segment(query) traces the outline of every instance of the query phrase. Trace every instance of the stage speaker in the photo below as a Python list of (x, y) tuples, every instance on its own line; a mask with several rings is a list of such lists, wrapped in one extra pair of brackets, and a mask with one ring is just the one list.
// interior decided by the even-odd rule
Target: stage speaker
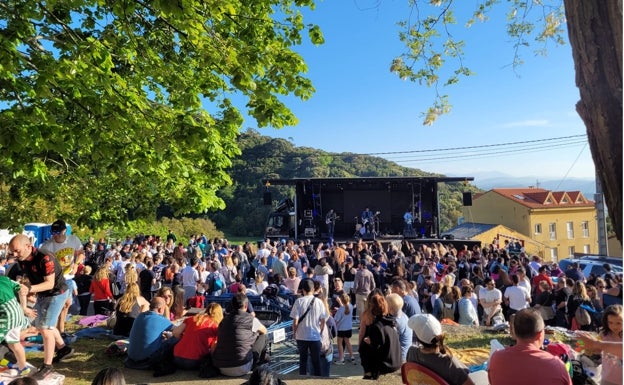
[(264, 192), (263, 197), (263, 201), (264, 205), (271, 205), (272, 203), (272, 196), (270, 192)]
[(463, 206), (472, 206), (472, 193), (470, 192), (463, 192)]

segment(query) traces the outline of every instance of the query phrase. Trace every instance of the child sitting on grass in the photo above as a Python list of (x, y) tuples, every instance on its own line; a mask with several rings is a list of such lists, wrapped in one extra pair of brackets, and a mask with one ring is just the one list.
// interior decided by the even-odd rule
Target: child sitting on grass
[[(5, 276), (0, 276), (0, 342), (5, 341), (14, 354), (17, 361), (17, 366), (18, 374), (24, 376), (30, 374), (31, 367), (27, 364), (25, 351), (20, 342), (22, 331), (26, 330), (29, 325), (29, 321), (26, 315), (31, 316), (33, 311), (26, 306), (27, 302), (26, 297), (29, 288), (12, 280)], [(16, 294), (19, 294), (21, 306), (15, 296)]]

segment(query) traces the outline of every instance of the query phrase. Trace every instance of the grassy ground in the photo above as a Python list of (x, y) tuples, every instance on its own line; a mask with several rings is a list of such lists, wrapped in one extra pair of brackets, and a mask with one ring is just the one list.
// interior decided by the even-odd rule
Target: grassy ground
[[(123, 367), (123, 359), (119, 357), (110, 357), (105, 354), (106, 347), (113, 341), (107, 338), (90, 339), (82, 338), (75, 341), (76, 356), (56, 365), (54, 370), (66, 376), (65, 385), (88, 385), (98, 372), (104, 367)], [(457, 350), (470, 349), (489, 349), (490, 339), (497, 338), (503, 345), (508, 345), (511, 341), (507, 333), (491, 333), (479, 328), (460, 326), (445, 326), (446, 337), (446, 344), (453, 349)], [(151, 382), (146, 380), (146, 376), (151, 377), (151, 373), (125, 370), (127, 383), (138, 383)], [(193, 381), (198, 379), (195, 373), (182, 372), (175, 375), (175, 381)], [(28, 353), (28, 359), (31, 364), (38, 366), (42, 361), (42, 353)], [(77, 331), (80, 327), (74, 322), (78, 319), (74, 317), (66, 326), (68, 332)], [(333, 366), (332, 373), (341, 371), (339, 367)], [(170, 377), (163, 377), (162, 380), (168, 379)], [(173, 381), (174, 377), (168, 380)]]

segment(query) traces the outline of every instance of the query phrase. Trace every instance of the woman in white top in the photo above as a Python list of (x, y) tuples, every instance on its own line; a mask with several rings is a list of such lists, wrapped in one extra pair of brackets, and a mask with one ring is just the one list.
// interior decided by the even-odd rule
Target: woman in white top
[(313, 296), (314, 289), (314, 285), (313, 281), (309, 279), (304, 279), (301, 284), (303, 296), (297, 299), (293, 305), (290, 315), (293, 321), (293, 334), (297, 342), (299, 354), (299, 375), (307, 375), (307, 368), (308, 356), (310, 356), (312, 362), (311, 375), (316, 376), (321, 376), (321, 333), (325, 326), (326, 320), (329, 316), (322, 301)]

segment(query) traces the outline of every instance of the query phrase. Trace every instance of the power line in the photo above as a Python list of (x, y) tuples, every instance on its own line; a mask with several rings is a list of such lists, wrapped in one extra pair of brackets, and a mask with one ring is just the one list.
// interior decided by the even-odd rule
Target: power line
[(424, 162), (451, 159), (458, 161), (468, 158), (484, 158), (493, 156), (497, 156), (501, 154), (513, 154), (537, 152), (547, 149), (562, 148), (577, 146), (580, 144), (586, 144), (585, 140), (584, 141), (573, 142), (557, 144), (545, 144), (541, 146), (532, 146), (524, 148), (514, 149), (503, 149), (499, 151), (491, 151), (486, 153), (466, 154), (446, 154), (439, 156), (424, 157), (399, 160), (390, 160), (399, 163)]
[(551, 141), (574, 138), (586, 137), (585, 133), (580, 135), (577, 135), (561, 137), (541, 139), (532, 140), (526, 141), (510, 142), (495, 144), (491, 144), (474, 146), (456, 147), (452, 148), (432, 149), (404, 151), (383, 152), (373, 153), (357, 154), (360, 155), (366, 155), (377, 156), (381, 155), (404, 154), (415, 153), (432, 152), (451, 151), (469, 149), (478, 149), (490, 147), (496, 147), (512, 145), (519, 144), (526, 144), (531, 143)]
[[(586, 140), (572, 140), (574, 141), (566, 140), (568, 141), (546, 143), (535, 145), (518, 145), (518, 144), (506, 146), (498, 146), (497, 149), (503, 149), (507, 152), (516, 152), (538, 148), (547, 148), (565, 145), (573, 145), (586, 143)], [(461, 156), (474, 154), (481, 155), (484, 155), (483, 149), (480, 148), (476, 149), (472, 149), (468, 151), (458, 152), (448, 152), (439, 151), (441, 156), (451, 155), (456, 156)], [(399, 161), (399, 159), (414, 159), (415, 155), (417, 157), (420, 155), (414, 154), (409, 155), (386, 157), (387, 160)], [(422, 154), (423, 157), (428, 157), (433, 154)], [(495, 151), (495, 153), (500, 153), (500, 151)]]
[(534, 146), (521, 149), (517, 149), (512, 151), (509, 150), (493, 151), (485, 153), (475, 154), (468, 154), (464, 155), (460, 154), (453, 154), (441, 156), (437, 156), (426, 158), (419, 158), (400, 160), (393, 160), (393, 162), (400, 163), (427, 162), (445, 160), (461, 161), (462, 159), (471, 158), (486, 158), (494, 156), (500, 156), (500, 154), (516, 154), (536, 152), (542, 151), (546, 149), (563, 148), (581, 145), (586, 143), (580, 140), (580, 142), (557, 144), (553, 145), (553, 144), (541, 146)]

